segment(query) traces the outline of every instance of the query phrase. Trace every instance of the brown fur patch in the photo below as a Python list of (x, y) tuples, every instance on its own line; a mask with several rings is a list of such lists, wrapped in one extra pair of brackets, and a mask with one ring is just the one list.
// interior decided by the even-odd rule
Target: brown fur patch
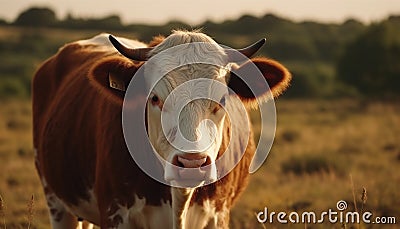
[(165, 38), (164, 36), (160, 35), (153, 37), (152, 41), (150, 41), (150, 44), (149, 42), (148, 47), (154, 47), (161, 43)]

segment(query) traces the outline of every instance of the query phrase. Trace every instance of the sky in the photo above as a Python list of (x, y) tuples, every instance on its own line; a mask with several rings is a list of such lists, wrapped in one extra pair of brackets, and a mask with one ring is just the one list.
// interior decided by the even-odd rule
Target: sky
[(72, 13), (73, 16), (80, 17), (101, 17), (112, 14), (119, 15), (124, 23), (138, 23), (161, 24), (171, 20), (181, 20), (190, 24), (195, 25), (199, 24), (208, 19), (218, 22), (228, 19), (235, 19), (244, 14), (251, 14), (257, 16), (261, 16), (267, 13), (272, 13), (282, 17), (297, 21), (312, 20), (330, 23), (339, 23), (349, 18), (354, 18), (366, 23), (382, 20), (391, 15), (395, 14), (400, 15), (400, 0), (233, 0), (229, 1), (223, 0), (199, 0), (195, 1), (185, 0), (153, 0), (149, 1), (143, 0), (11, 0), (0, 0), (0, 17), (12, 22), (20, 12), (32, 6), (46, 6), (52, 8), (61, 19), (68, 13)]

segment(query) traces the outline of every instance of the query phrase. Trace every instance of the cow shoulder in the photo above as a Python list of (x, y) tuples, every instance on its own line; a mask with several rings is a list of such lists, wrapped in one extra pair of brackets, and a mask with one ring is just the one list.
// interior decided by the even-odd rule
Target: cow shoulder
[(96, 59), (103, 54), (96, 52), (92, 52), (88, 47), (84, 47), (76, 43), (69, 43), (60, 48), (58, 52), (47, 60), (39, 67), (34, 76), (32, 82), (32, 88), (34, 132), (34, 143), (36, 147), (36, 138), (41, 135), (37, 132), (39, 127), (40, 123), (46, 122), (45, 114), (47, 111), (52, 109), (51, 105), (60, 94), (61, 89), (66, 85), (71, 78), (76, 78), (77, 72), (82, 72), (90, 62), (90, 60)]

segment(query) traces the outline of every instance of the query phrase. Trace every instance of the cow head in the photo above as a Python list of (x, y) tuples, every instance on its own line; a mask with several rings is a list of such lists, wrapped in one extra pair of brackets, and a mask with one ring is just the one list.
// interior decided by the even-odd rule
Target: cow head
[[(231, 64), (229, 53), (208, 36), (199, 32), (176, 31), (153, 48), (132, 49), (122, 45), (115, 37), (110, 36), (110, 41), (119, 52), (136, 63), (149, 60), (144, 66), (144, 78), (151, 92), (146, 105), (147, 130), (151, 144), (160, 157), (165, 160), (164, 177), (166, 181), (175, 181), (181, 186), (196, 186), (206, 181), (213, 181), (217, 179), (217, 172), (215, 166), (223, 139), (223, 134), (227, 117), (226, 111), (227, 103), (231, 103), (233, 97), (238, 98), (247, 106), (254, 106), (260, 98), (266, 98), (270, 95), (277, 96), (285, 90), (290, 80), (290, 75), (286, 68), (277, 62), (266, 58), (256, 58), (240, 64)], [(252, 80), (252, 75), (244, 75), (246, 84), (238, 75), (254, 64), (268, 83), (271, 91), (264, 87), (258, 88), (258, 80)], [(264, 44), (265, 40), (261, 40), (253, 45), (238, 51), (249, 58)], [(117, 77), (116, 81), (125, 81)]]

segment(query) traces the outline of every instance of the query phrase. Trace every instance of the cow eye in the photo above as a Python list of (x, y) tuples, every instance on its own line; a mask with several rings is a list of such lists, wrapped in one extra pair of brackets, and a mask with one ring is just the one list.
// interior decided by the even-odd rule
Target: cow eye
[(160, 104), (160, 100), (158, 96), (154, 94), (152, 95), (150, 100), (151, 100), (152, 105), (158, 106)]
[(153, 103), (155, 103), (159, 102), (159, 100), (158, 96), (154, 95), (153, 95), (151, 99)]

